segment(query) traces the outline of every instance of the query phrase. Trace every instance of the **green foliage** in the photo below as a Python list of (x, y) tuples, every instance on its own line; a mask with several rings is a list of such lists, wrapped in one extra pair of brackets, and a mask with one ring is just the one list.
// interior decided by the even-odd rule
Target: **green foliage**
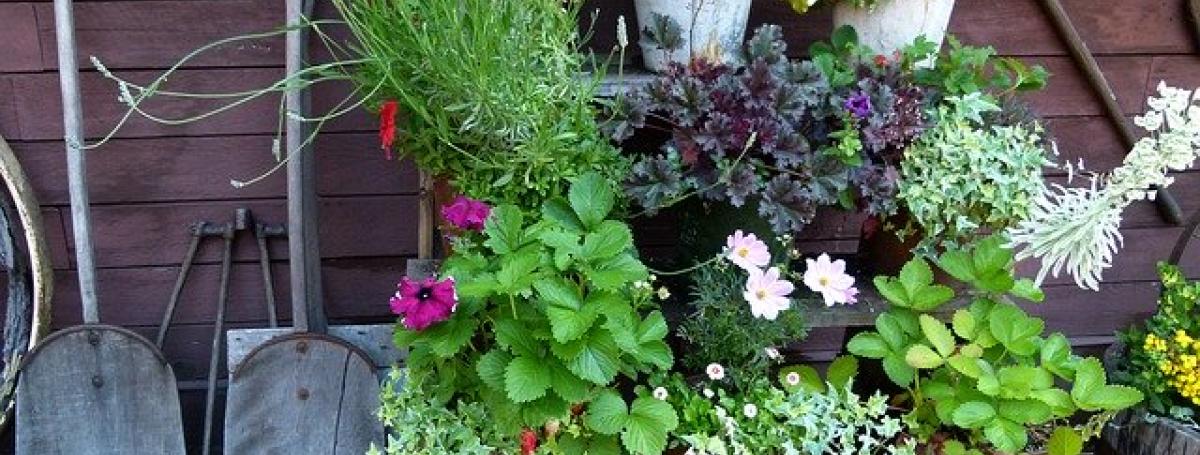
[(398, 150), (435, 175), (449, 177), (464, 194), (496, 205), (516, 204), (522, 207), (538, 207), (544, 200), (562, 194), (569, 181), (593, 169), (614, 180), (624, 176), (624, 163), (596, 126), (596, 113), (592, 105), (596, 82), (579, 80), (585, 58), (576, 51), (579, 44), (578, 15), (582, 2), (550, 0), (381, 1), (339, 0), (334, 2), (357, 42), (343, 58), (361, 60), (354, 78), (359, 92), (374, 104), (393, 99), (400, 107)]
[[(1055, 424), (1054, 454), (1071, 454), (1080, 432), (1064, 424), (1079, 411), (1107, 414), (1135, 405), (1142, 400), (1142, 394), (1129, 387), (1110, 385), (1098, 359), (1074, 356), (1064, 335), (1057, 333), (1044, 337), (1044, 321), (1030, 315), (1011, 301), (1011, 297), (1040, 300), (1043, 294), (1031, 283), (1013, 278), (1014, 257), (999, 236), (983, 239), (971, 250), (949, 249), (937, 259), (939, 266), (949, 274), (971, 285), (970, 306), (955, 310), (949, 324), (938, 320), (934, 315), (953, 298), (953, 291), (934, 291), (933, 273), (923, 259), (917, 258), (905, 266), (899, 277), (880, 277), (875, 280), (881, 294), (893, 305), (876, 319), (876, 331), (859, 334), (848, 343), (849, 352), (864, 358), (882, 360), (885, 372), (894, 383), (909, 389), (911, 410), (906, 417), (916, 436), (924, 442), (938, 432), (965, 431), (970, 437), (955, 444), (964, 450), (976, 440), (987, 443), (978, 449), (1016, 453), (1027, 447), (1030, 430)], [(936, 293), (936, 298), (923, 299), (917, 296)], [(1055, 382), (1070, 384), (1069, 388), (1059, 388)]]
[(401, 369), (393, 369), (382, 389), (379, 416), (388, 431), (388, 443), (384, 451), (372, 446), (370, 454), (407, 455), (411, 454), (446, 455), (490, 455), (496, 453), (514, 453), (516, 449), (515, 441), (496, 431), (487, 407), (480, 403), (460, 401), (449, 407), (428, 397), (422, 384), (410, 381), (406, 383), (406, 374)]
[(948, 49), (939, 54), (938, 50), (922, 37), (909, 51), (918, 61), (926, 59), (918, 54), (937, 56), (933, 67), (919, 69), (916, 74), (917, 79), (924, 85), (939, 89), (947, 96), (958, 96), (981, 92), (994, 93), (1010, 93), (1016, 91), (1040, 90), (1045, 87), (1049, 74), (1042, 66), (1029, 67), (1018, 59), (997, 57), (995, 49), (991, 47), (974, 47), (964, 45), (953, 36), (948, 36)]
[[(833, 2), (839, 2), (848, 4), (856, 8), (872, 10), (877, 6), (880, 0), (830, 0)], [(817, 4), (819, 0), (788, 0), (788, 2), (796, 12), (803, 14), (807, 12), (812, 7)]]
[(948, 99), (948, 104), (938, 107), (936, 126), (927, 131), (920, 140), (906, 151), (901, 167), (899, 196), (915, 224), (923, 233), (922, 250), (930, 253), (937, 247), (953, 247), (970, 243), (989, 232), (998, 232), (1015, 225), (1026, 217), (1033, 203), (1042, 193), (1045, 187), (1042, 177), (1043, 168), (1050, 164), (1039, 127), (986, 125), (983, 118), (985, 114), (999, 111), (999, 107), (978, 92)]
[(742, 295), (745, 289), (746, 273), (722, 260), (701, 267), (692, 274), (692, 312), (677, 327), (677, 335), (687, 343), (688, 348), (682, 359), (683, 365), (695, 371), (701, 370), (710, 363), (721, 363), (727, 370), (740, 372), (731, 379), (734, 388), (744, 389), (751, 378), (766, 377), (768, 369), (775, 363), (764, 350), (802, 340), (808, 334), (803, 311), (791, 309), (781, 312), (775, 321), (754, 317)]
[(1143, 327), (1132, 328), (1118, 335), (1128, 350), (1128, 354), (1113, 377), (1119, 382), (1138, 388), (1147, 396), (1145, 404), (1148, 410), (1156, 415), (1173, 418), (1196, 425), (1194, 415), (1200, 408), (1200, 382), (1197, 378), (1197, 363), (1200, 358), (1200, 293), (1200, 282), (1190, 282), (1177, 266), (1161, 263), (1159, 267), (1163, 290), (1159, 299), (1156, 313), (1146, 321)]
[(676, 432), (676, 445), (689, 447), (699, 455), (834, 453), (874, 454), (911, 453), (913, 447), (896, 439), (906, 428), (899, 418), (888, 415), (886, 398), (879, 394), (864, 398), (851, 391), (852, 377), (856, 372), (852, 357), (836, 360), (826, 383), (822, 383), (812, 367), (804, 365), (793, 366), (789, 370), (811, 372), (814, 383), (792, 384), (782, 373), (779, 383), (774, 384), (760, 377), (752, 381), (752, 385), (739, 392), (728, 391), (709, 381), (691, 384), (677, 374), (654, 381), (666, 394), (666, 401), (680, 411), (680, 422)]
[(648, 278), (647, 269), (635, 258), (629, 226), (609, 218), (614, 206), (614, 190), (602, 176), (593, 173), (577, 178), (564, 199), (552, 199), (543, 206), (541, 220), (531, 221), (515, 206), (496, 207), (486, 223), (482, 242), (475, 245), (464, 243), (444, 265), (444, 273), (458, 281), (459, 307), (451, 319), (419, 334), (398, 329), (398, 342), (410, 348), (410, 369), (429, 373), (435, 396), (485, 400), (496, 415), (496, 423), (514, 433), (518, 426), (540, 427), (551, 421), (573, 423), (572, 406), (587, 403), (589, 417), (566, 447), (585, 447), (603, 443), (604, 435), (620, 435), (620, 440), (633, 454), (658, 453), (675, 418), (673, 410), (640, 398), (628, 407), (613, 387), (618, 376), (636, 379), (640, 374), (668, 370), (674, 359), (664, 340), (668, 330), (661, 313), (651, 310), (649, 290), (636, 290), (629, 284)]

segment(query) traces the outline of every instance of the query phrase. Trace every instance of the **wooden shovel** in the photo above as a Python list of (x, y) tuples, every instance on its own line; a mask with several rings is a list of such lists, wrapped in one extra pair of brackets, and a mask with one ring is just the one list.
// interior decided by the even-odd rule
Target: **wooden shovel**
[(79, 284), (83, 305), (83, 325), (55, 333), (36, 346), (26, 359), (17, 388), (16, 424), (16, 453), (29, 455), (82, 454), (185, 454), (185, 449), (176, 381), (170, 366), (151, 342), (127, 329), (99, 324), (99, 308), (97, 300), (86, 181), (86, 157), (82, 148), (82, 119), (71, 0), (56, 0), (54, 4), (71, 203)]
[[(307, 134), (302, 122), (288, 117), (287, 138), (290, 161), (288, 166), (289, 234), (293, 319), (297, 332), (269, 340), (254, 349), (239, 363), (231, 366), (226, 412), (224, 450), (228, 454), (318, 453), (362, 455), (372, 443), (383, 445), (383, 428), (377, 417), (380, 388), (373, 362), (367, 354), (347, 342), (324, 334), (327, 327), (320, 291), (320, 264), (316, 231), (315, 177), (312, 152), (300, 147)], [(307, 35), (299, 27), (286, 33), (287, 74), (295, 74), (304, 64)], [(287, 0), (287, 21), (289, 26), (299, 25), (312, 11), (312, 0)], [(292, 91), (287, 96), (288, 111), (307, 113), (307, 94)]]

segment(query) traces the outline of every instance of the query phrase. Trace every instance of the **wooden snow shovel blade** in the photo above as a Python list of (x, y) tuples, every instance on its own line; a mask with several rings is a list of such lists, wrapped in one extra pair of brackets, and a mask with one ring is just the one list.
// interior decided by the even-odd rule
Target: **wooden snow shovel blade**
[(333, 454), (360, 455), (366, 452), (372, 443), (382, 447), (384, 432), (376, 414), (380, 406), (380, 387), (373, 362), (363, 351), (336, 338), (313, 333), (296, 333), (275, 338), (256, 348), (231, 374), (228, 392), (224, 438), (224, 454)]
[(176, 381), (172, 369), (158, 350), (146, 339), (126, 329), (101, 325), (82, 325), (60, 331), (48, 337), (31, 352), (23, 366), (23, 374), (17, 386), (16, 425), (16, 453), (35, 455), (105, 455), (145, 454), (182, 455), (186, 453)]

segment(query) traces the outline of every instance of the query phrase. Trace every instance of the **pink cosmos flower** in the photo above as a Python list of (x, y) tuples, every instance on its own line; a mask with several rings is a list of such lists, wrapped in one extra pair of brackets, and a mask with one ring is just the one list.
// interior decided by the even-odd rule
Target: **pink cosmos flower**
[(780, 312), (789, 308), (791, 302), (788, 297), (794, 290), (794, 286), (791, 282), (780, 279), (781, 272), (778, 268), (773, 267), (765, 271), (755, 268), (750, 270), (743, 296), (750, 305), (753, 316), (775, 321)]
[(770, 261), (770, 253), (767, 245), (752, 233), (744, 234), (742, 230), (737, 230), (727, 238), (726, 256), (731, 262), (748, 271), (767, 266)]
[(433, 278), (428, 278), (415, 283), (405, 276), (398, 285), (398, 291), (390, 300), (390, 307), (395, 314), (402, 316), (402, 324), (409, 330), (420, 331), (449, 318), (456, 308), (457, 304), (457, 296), (454, 286), (453, 277), (440, 281)]
[(813, 291), (822, 294), (826, 306), (832, 306), (836, 304), (847, 304), (855, 302), (858, 291), (854, 286), (855, 278), (845, 273), (846, 263), (842, 260), (831, 261), (829, 254), (822, 254), (815, 261), (811, 259), (806, 260), (807, 268), (803, 276), (804, 284)]
[(481, 201), (465, 197), (460, 195), (450, 204), (443, 207), (442, 212), (443, 218), (452, 225), (463, 230), (482, 231), (486, 220), (490, 213), (491, 207), (487, 204)]

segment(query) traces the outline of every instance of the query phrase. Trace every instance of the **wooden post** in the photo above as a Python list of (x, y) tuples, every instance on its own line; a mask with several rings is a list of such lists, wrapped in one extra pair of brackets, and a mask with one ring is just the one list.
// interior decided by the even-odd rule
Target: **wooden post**
[[(315, 159), (310, 146), (300, 147), (309, 133), (309, 128), (302, 121), (289, 117), (286, 126), (286, 144), (289, 160), (287, 168), (288, 212), (290, 268), (290, 283), (294, 325), (297, 330), (324, 333), (328, 327), (323, 307), (323, 302), (318, 234), (318, 211), (315, 178)], [(308, 33), (301, 27), (288, 32), (286, 36), (286, 71), (289, 76), (301, 71), (306, 63)], [(287, 26), (297, 26), (312, 14), (313, 6), (312, 0), (286, 0)], [(287, 111), (306, 116), (309, 111), (310, 97), (307, 90), (290, 90), (286, 97)]]
[[(1097, 62), (1076, 28), (1059, 0), (1043, 0), (1042, 4), (1067, 46), (1075, 61), (1081, 68), (1092, 89), (1098, 93), (1110, 121), (1117, 130), (1127, 150), (1132, 148), (1137, 141), (1137, 137), (1126, 119), (1113, 90), (1104, 75)], [(1156, 203), (1161, 215), (1171, 223), (1177, 225), (1182, 223), (1183, 214), (1176, 200), (1166, 189), (1159, 188), (1157, 192)]]
[(58, 61), (62, 100), (69, 183), (69, 187), (78, 281), (83, 310), (83, 322), (88, 323), (98, 323), (99, 319), (95, 280), (94, 250), (90, 235), (91, 225), (86, 170), (86, 156), (83, 147), (83, 121), (76, 55), (72, 0), (55, 0), (54, 5)]

